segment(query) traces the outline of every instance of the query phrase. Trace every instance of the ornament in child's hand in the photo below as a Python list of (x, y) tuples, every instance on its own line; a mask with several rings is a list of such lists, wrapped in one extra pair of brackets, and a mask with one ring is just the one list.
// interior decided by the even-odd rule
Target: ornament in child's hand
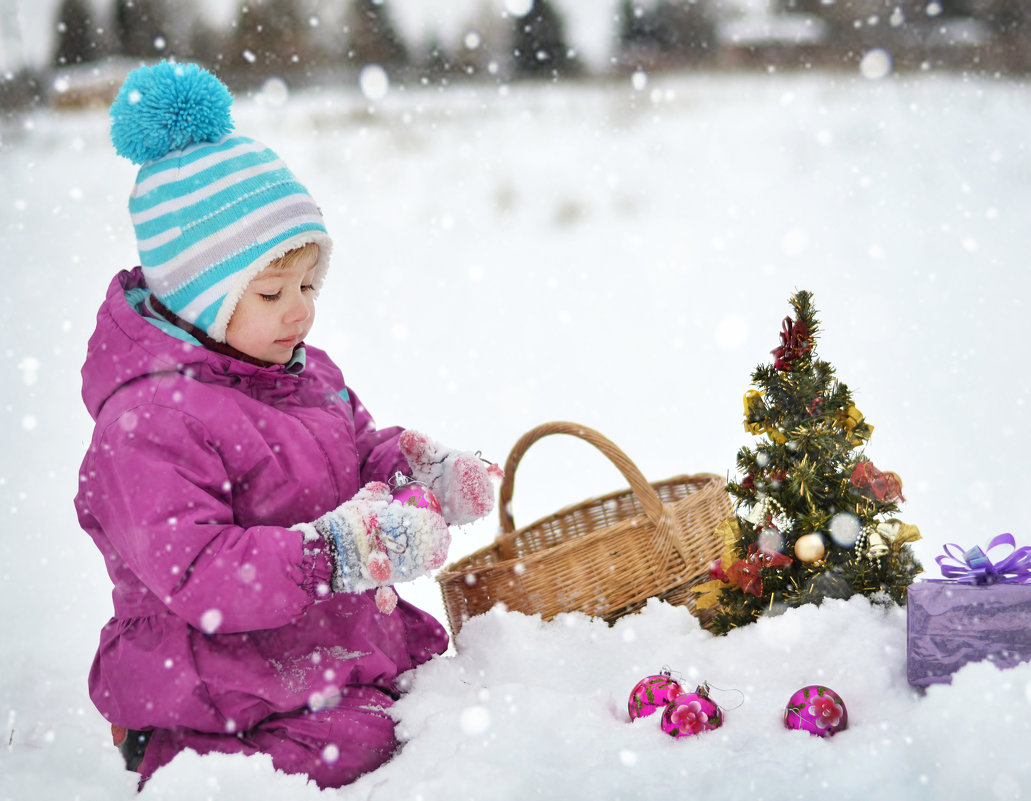
[(438, 514), (442, 514), (441, 506), (437, 499), (427, 486), (421, 482), (409, 479), (399, 474), (395, 479), (395, 485), (391, 492), (393, 501), (405, 505), (411, 505), (420, 508), (426, 508)]

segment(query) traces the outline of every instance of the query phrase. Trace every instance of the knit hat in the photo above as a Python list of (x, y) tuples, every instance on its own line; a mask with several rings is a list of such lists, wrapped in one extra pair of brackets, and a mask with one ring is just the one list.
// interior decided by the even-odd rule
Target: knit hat
[(234, 99), (218, 78), (195, 64), (164, 63), (131, 71), (111, 108), (111, 136), (117, 152), (141, 167), (128, 203), (147, 286), (166, 307), (219, 342), (224, 342), (227, 325), (239, 300), (251, 279), (277, 258), (306, 243), (316, 243), (320, 249), (313, 286), (317, 293), (327, 270), (331, 244), (319, 207), (273, 150), (249, 138), (231, 133), (235, 127), (228, 110)]

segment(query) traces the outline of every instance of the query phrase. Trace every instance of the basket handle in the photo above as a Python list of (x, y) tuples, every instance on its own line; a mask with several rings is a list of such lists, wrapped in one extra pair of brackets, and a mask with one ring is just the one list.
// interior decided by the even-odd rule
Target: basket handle
[(649, 519), (660, 529), (666, 529), (669, 522), (664, 520), (664, 504), (655, 490), (648, 482), (633, 461), (611, 441), (596, 431), (585, 426), (570, 422), (557, 421), (539, 425), (522, 436), (517, 442), (508, 456), (504, 469), (504, 475), (499, 494), (499, 511), (501, 532), (498, 539), (503, 558), (513, 558), (512, 535), (515, 530), (515, 523), (510, 510), (517, 465), (531, 445), (544, 437), (556, 434), (570, 435), (586, 441), (604, 454), (625, 477)]

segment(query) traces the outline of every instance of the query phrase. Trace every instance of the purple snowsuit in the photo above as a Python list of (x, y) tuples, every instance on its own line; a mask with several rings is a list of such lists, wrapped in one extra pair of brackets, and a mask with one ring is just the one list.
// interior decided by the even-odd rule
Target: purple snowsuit
[(184, 748), (231, 753), (268, 752), (278, 770), (309, 774), (322, 787), (343, 785), (388, 760), (396, 749), (393, 721), (385, 711), (399, 694), (398, 675), (445, 651), (448, 637), (436, 619), (402, 601), (389, 616), (378, 611), (372, 594), (329, 593), (331, 568), (326, 555), (306, 548), (294, 524), (311, 521), (349, 499), (363, 485), (409, 469), (397, 445), (400, 428), (377, 430), (368, 412), (345, 385), (339, 370), (323, 352), (307, 346), (303, 364), (258, 366), (183, 340), (191, 337), (149, 317), (139, 303), (147, 293), (140, 268), (116, 276), (101, 307), (82, 371), (84, 400), (96, 427), (80, 472), (80, 489), (75, 501), (80, 523), (103, 553), (113, 585), (114, 617), (104, 626), (89, 681), (91, 698), (108, 721), (128, 729), (154, 730), (140, 771), (144, 780)]

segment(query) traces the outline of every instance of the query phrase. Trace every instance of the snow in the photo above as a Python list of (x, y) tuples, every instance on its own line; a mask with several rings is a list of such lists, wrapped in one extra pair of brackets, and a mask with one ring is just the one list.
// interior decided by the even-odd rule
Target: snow
[[(1031, 386), (1023, 361), (1028, 332), (1027, 216), (1031, 199), (1031, 87), (1019, 83), (928, 75), (871, 79), (855, 76), (649, 76), (647, 81), (569, 86), (464, 87), (443, 92), (388, 89), (379, 100), (347, 92), (277, 93), (276, 103), (240, 103), (239, 128), (276, 148), (321, 202), (337, 245), (311, 341), (330, 350), (381, 424), (403, 423), (501, 462), (520, 434), (546, 420), (572, 419), (610, 436), (653, 481), (684, 472), (731, 473), (744, 433), (741, 399), (755, 365), (768, 359), (795, 288), (812, 290), (823, 326), (819, 355), (833, 363), (876, 428), (867, 455), (905, 480), (904, 520), (924, 532), (916, 550), (927, 566), (947, 542), (981, 544), (1007, 530), (1027, 544), (1028, 532), (1013, 509), (1030, 481), (1023, 427)], [(794, 611), (717, 639), (700, 630), (685, 610), (657, 604), (611, 628), (574, 614), (549, 622), (497, 611), (469, 623), (453, 651), (415, 672), (410, 693), (395, 709), (408, 744), (395, 760), (347, 789), (322, 793), (301, 778), (274, 774), (267, 759), (185, 755), (154, 777), (142, 799), (251, 799), (665, 798), (675, 793), (737, 797), (1017, 798), (1027, 794), (1031, 667), (967, 666), (950, 686), (917, 693), (905, 680), (905, 615), (856, 600)], [(85, 690), (99, 628), (110, 615), (110, 590), (102, 559), (76, 524), (71, 501), (91, 425), (78, 397), (78, 373), (97, 308), (113, 272), (136, 261), (126, 202), (135, 170), (111, 152), (104, 111), (36, 115), (0, 127), (0, 221), (7, 265), (0, 288), (6, 374), (0, 393), (5, 424), (0, 457), (0, 722), (0, 799), (133, 799), (136, 790)], [(624, 485), (619, 473), (585, 443), (552, 437), (533, 446), (520, 465), (512, 505), (517, 525)], [(721, 730), (681, 741), (664, 736), (652, 718), (629, 723), (624, 705), (635, 682), (665, 666), (712, 687), (728, 718)], [(833, 687), (847, 703), (851, 727), (829, 742), (781, 729), (780, 712), (792, 692), (811, 682)], [(496, 533), (493, 518), (454, 533), (453, 558), (484, 546)], [(442, 616), (438, 588), (424, 579), (401, 594)]]

